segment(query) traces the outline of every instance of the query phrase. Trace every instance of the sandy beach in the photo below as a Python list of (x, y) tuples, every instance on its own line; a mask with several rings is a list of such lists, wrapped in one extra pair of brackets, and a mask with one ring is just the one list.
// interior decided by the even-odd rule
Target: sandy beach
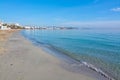
[(7, 44), (5, 44), (8, 39), (14, 32), (19, 31), (17, 30), (13, 30), (15, 29), (11, 30), (0, 30), (0, 55), (4, 53), (6, 53), (4, 52), (8, 49), (4, 46)]
[(70, 70), (62, 67), (62, 66), (60, 65), (65, 63), (58, 59), (54, 56), (46, 52), (42, 49), (38, 47), (33, 45), (30, 41), (26, 40), (23, 36), (21, 36), (19, 32), (14, 32), (11, 37), (6, 38), (5, 44), (4, 46), (7, 50), (4, 52), (5, 54), (0, 55), (0, 80), (103, 80), (102, 78), (94, 77), (89, 75), (76, 72)]

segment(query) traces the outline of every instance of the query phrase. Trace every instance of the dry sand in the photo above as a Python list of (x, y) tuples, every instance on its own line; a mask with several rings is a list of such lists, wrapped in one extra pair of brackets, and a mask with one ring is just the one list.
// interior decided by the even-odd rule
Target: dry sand
[(93, 78), (93, 77), (82, 74), (75, 72), (70, 71), (60, 66), (61, 62), (60, 60), (53, 56), (47, 53), (40, 48), (36, 46), (35, 46), (30, 42), (23, 37), (17, 32), (15, 32), (9, 39), (6, 43), (8, 45), (4, 46), (8, 49), (5, 53), (7, 54), (0, 55), (0, 80), (101, 80), (99, 79)]
[(3, 52), (4, 54), (6, 50), (5, 43), (12, 34), (13, 33), (19, 30), (15, 30), (13, 29), (11, 30), (0, 30), (0, 56)]

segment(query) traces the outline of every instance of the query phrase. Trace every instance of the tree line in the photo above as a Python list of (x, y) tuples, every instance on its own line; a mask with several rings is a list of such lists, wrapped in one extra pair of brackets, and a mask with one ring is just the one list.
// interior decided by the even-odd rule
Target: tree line
[(7, 26), (8, 28), (15, 29), (24, 29), (24, 27), (13, 24), (10, 24), (4, 23), (3, 26)]

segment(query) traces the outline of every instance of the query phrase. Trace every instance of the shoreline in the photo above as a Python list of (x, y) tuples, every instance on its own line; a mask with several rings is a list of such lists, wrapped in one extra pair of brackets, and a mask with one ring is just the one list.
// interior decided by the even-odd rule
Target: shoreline
[[(81, 68), (77, 66), (76, 65), (73, 61), (72, 65), (70, 62), (70, 64), (58, 59), (58, 58), (48, 53), (39, 47), (36, 46), (21, 35), (20, 32), (15, 32), (9, 39), (6, 43), (8, 45), (4, 46), (8, 49), (5, 55), (0, 55), (0, 70), (1, 68), (0, 75), (0, 80), (34, 80), (32, 79), (39, 80), (60, 80), (74, 80), (72, 79), (79, 80), (109, 80), (93, 72), (92, 76), (91, 73), (89, 69), (85, 72), (78, 68)], [(75, 72), (79, 69), (82, 72)], [(78, 65), (80, 66), (79, 63)], [(87, 74), (85, 73), (88, 72)], [(76, 68), (78, 69), (75, 69)]]
[[(64, 54), (64, 52), (60, 50), (59, 50), (55, 47), (51, 45), (45, 44), (41, 42), (37, 42), (33, 40), (35, 39), (32, 39), (27, 36), (25, 36), (22, 32), (22, 35), (33, 43), (33, 45), (37, 46), (41, 48), (46, 52), (49, 53), (54, 56), (60, 59), (61, 60), (66, 62), (67, 63), (71, 63), (68, 65), (72, 64), (77, 65), (74, 67), (77, 67), (82, 68), (78, 65), (83, 65), (85, 68), (84, 69), (83, 71), (86, 73), (85, 71), (87, 71), (85, 69), (88, 68), (89, 68), (91, 72), (95, 71), (96, 73), (92, 76), (97, 75), (104, 77), (102, 78), (107, 78), (107, 80), (116, 80), (114, 78), (110, 76), (107, 72), (105, 72), (101, 69), (95, 66), (94, 65), (84, 61), (79, 61), (76, 59), (74, 59), (70, 56), (66, 54)], [(79, 72), (80, 71), (76, 71), (79, 69), (76, 70), (74, 69), (75, 72)]]
[[(94, 73), (92, 76), (96, 75), (98, 77), (96, 78), (101, 77), (102, 77), (102, 80), (105, 80), (103, 79), (108, 80), (116, 80), (110, 76), (102, 70), (96, 67), (95, 66), (84, 61), (79, 61), (74, 59), (68, 55), (67, 55), (62, 52), (51, 46), (40, 42), (36, 42), (32, 39), (31, 39), (23, 34), (22, 35), (26, 38), (28, 39), (26, 40), (30, 40), (33, 44), (34, 45), (39, 47), (40, 48), (41, 48), (46, 52), (58, 58), (59, 58), (60, 61), (68, 63), (66, 64), (72, 66), (70, 65), (74, 66), (70, 69), (74, 69), (69, 71), (71, 71), (79, 73), (83, 72), (84, 73), (88, 75), (90, 74), (88, 71), (92, 72), (93, 73)], [(79, 72), (79, 68), (82, 68), (84, 70), (80, 70)], [(86, 69), (89, 69), (91, 70), (88, 70), (86, 73)], [(69, 67), (68, 65), (67, 67)], [(78, 69), (75, 69), (76, 68)]]

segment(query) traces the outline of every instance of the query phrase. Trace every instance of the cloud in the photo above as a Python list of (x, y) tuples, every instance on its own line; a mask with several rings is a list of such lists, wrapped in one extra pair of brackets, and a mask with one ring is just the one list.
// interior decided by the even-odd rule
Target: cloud
[(78, 21), (74, 21), (72, 22), (67, 22), (62, 24), (62, 25), (69, 26), (73, 26), (86, 27), (119, 27), (120, 29), (120, 21), (96, 21), (82, 22)]
[(120, 7), (116, 8), (111, 9), (111, 10), (116, 12), (120, 12)]

